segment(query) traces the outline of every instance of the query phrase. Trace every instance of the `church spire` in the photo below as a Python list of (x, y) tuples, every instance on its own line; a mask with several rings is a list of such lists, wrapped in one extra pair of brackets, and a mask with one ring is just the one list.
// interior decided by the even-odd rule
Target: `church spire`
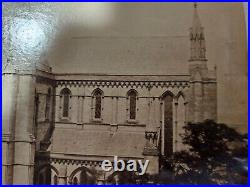
[(190, 61), (195, 61), (199, 60), (203, 61), (206, 60), (206, 54), (205, 39), (203, 27), (202, 27), (198, 12), (197, 7), (197, 3), (194, 3), (194, 10), (192, 28), (191, 26), (190, 32), (191, 50), (191, 54)]

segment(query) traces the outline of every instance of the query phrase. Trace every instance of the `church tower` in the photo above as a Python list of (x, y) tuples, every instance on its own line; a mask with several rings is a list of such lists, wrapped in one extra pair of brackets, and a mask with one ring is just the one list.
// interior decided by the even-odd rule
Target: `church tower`
[(208, 61), (206, 57), (206, 44), (205, 40), (204, 27), (202, 26), (200, 18), (198, 12), (198, 7), (197, 3), (194, 3), (194, 9), (192, 26), (190, 29), (190, 57), (189, 61), (190, 85), (190, 95), (192, 99), (190, 101), (190, 121), (195, 122), (200, 122), (207, 119), (216, 119), (216, 98), (214, 101), (216, 90), (216, 71), (209, 71), (207, 65)]
[(191, 75), (193, 75), (192, 79), (193, 78), (199, 75), (196, 75), (197, 71), (199, 71), (200, 76), (204, 77), (207, 76), (207, 68), (206, 49), (205, 38), (204, 29), (202, 26), (198, 13), (198, 7), (197, 3), (194, 3), (194, 10), (192, 27), (190, 29), (190, 50), (191, 48), (189, 63), (189, 68)]

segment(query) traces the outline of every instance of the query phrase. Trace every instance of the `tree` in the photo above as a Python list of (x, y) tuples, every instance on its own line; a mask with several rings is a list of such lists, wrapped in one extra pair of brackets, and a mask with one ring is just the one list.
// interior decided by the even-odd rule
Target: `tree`
[(182, 135), (184, 144), (187, 148), (182, 151), (174, 153), (171, 158), (163, 158), (163, 171), (170, 170), (173, 174), (173, 179), (166, 181), (158, 181), (161, 183), (166, 183), (199, 184), (238, 184), (247, 183), (247, 177), (246, 172), (242, 172), (242, 168), (237, 167), (239, 164), (239, 159), (247, 159), (247, 144), (245, 141), (246, 137), (224, 124), (217, 123), (211, 120), (207, 120), (201, 123), (189, 123), (184, 128), (186, 132)]

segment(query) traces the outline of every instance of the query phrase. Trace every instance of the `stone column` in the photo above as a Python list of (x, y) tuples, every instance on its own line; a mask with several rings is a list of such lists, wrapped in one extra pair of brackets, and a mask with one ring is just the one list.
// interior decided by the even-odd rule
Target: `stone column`
[(115, 124), (118, 124), (118, 114), (119, 110), (118, 112), (118, 106), (119, 98), (118, 95), (115, 99)]
[(69, 87), (70, 90), (72, 95), (69, 96), (69, 109), (68, 116), (69, 120), (77, 124), (78, 122), (78, 107), (79, 109), (78, 105), (79, 107), (78, 102), (78, 96), (74, 95), (78, 93), (77, 92), (73, 87)]
[(33, 133), (34, 135), (34, 115), (35, 93), (35, 77), (32, 75), (19, 75), (19, 81), (17, 97), (16, 108), (15, 132), (14, 147), (15, 151), (14, 152), (14, 159), (13, 170), (14, 168), (13, 177), (13, 184), (33, 184), (34, 157), (35, 149), (34, 138)]
[(177, 137), (176, 135), (177, 141), (177, 150), (175, 151), (180, 151), (185, 149), (186, 145), (183, 144), (183, 140), (181, 134), (184, 134), (185, 133), (184, 126), (185, 126), (186, 114), (185, 103), (186, 103), (183, 96), (181, 94), (178, 99), (178, 103), (177, 116)]
[(14, 149), (14, 145), (12, 139), (13, 141), (14, 136), (15, 116), (16, 106), (16, 102), (18, 83), (18, 76), (15, 74), (10, 74), (12, 73), (8, 74), (3, 74), (2, 77), (2, 84), (3, 82), (2, 89), (2, 111), (2, 144), (2, 183), (5, 184), (12, 184), (13, 176), (13, 169)]
[(111, 107), (112, 113), (111, 124), (115, 124), (115, 111), (116, 113), (115, 108), (115, 97), (112, 96), (111, 99)]
[(164, 155), (165, 153), (164, 147), (165, 141), (165, 133), (164, 118), (165, 120), (164, 113), (164, 103), (162, 100), (160, 104), (161, 110), (161, 154)]
[(82, 97), (81, 96), (77, 96), (77, 124), (81, 124), (81, 116), (82, 110), (81, 112), (82, 106), (81, 108), (82, 102)]
[(184, 125), (186, 125), (188, 120), (188, 103), (186, 100), (184, 103), (184, 115), (185, 113), (184, 118)]
[(92, 97), (86, 96), (85, 95), (84, 103), (83, 118), (83, 123), (88, 123), (92, 121), (93, 119), (93, 110)]
[(119, 111), (117, 115), (117, 123), (125, 123), (127, 119), (127, 110), (126, 106), (127, 108), (126, 104), (127, 100), (126, 97), (122, 97), (118, 98), (118, 109)]
[(82, 96), (82, 100), (81, 111), (81, 123), (84, 123), (85, 118), (84, 117), (85, 101), (85, 96)]
[(202, 82), (200, 80), (196, 80), (198, 81), (195, 81), (193, 87), (194, 85), (194, 122), (201, 122), (203, 118), (202, 115), (203, 108), (202, 106), (203, 104), (202, 99), (203, 101), (202, 86)]
[(111, 134), (113, 134), (117, 131), (118, 127), (118, 123), (117, 119), (118, 121), (117, 115), (118, 117), (118, 97), (116, 96), (117, 97), (112, 97), (112, 115), (111, 124), (110, 122), (111, 127), (110, 130)]
[(59, 93), (58, 95), (56, 91), (55, 102), (55, 121), (60, 121), (60, 116), (61, 110), (60, 106), (61, 108), (60, 103), (60, 98)]
[(58, 182), (59, 185), (66, 185), (67, 183), (67, 166), (65, 165), (60, 165), (59, 169)]
[(150, 98), (146, 98), (148, 108), (147, 109), (147, 119), (148, 117), (147, 122), (147, 129), (150, 129), (151, 125), (151, 113), (150, 115), (151, 111), (151, 99)]
[(146, 130), (149, 131), (156, 131), (155, 124), (155, 119), (154, 121), (155, 115), (155, 107), (154, 109), (155, 105), (154, 104), (155, 100), (151, 98), (147, 98), (147, 100), (146, 98), (148, 106), (147, 111), (147, 117), (148, 117), (147, 121), (147, 125)]
[(157, 99), (155, 98), (154, 97), (152, 102), (154, 103), (152, 103), (153, 107), (152, 105), (153, 110), (152, 114), (153, 113), (152, 125), (153, 123), (153, 128), (156, 129), (158, 128), (157, 118), (156, 109), (156, 105)]
[(173, 102), (174, 108), (174, 112), (172, 113), (174, 113), (173, 128), (173, 152), (176, 152), (178, 149), (177, 145), (178, 147), (178, 119), (179, 121), (178, 116), (178, 101), (176, 98)]

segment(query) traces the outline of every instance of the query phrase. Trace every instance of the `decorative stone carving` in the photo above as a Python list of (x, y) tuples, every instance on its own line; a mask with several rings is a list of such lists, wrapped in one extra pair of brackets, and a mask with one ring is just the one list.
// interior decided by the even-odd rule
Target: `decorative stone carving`
[(159, 133), (155, 131), (147, 131), (145, 132), (146, 144), (144, 148), (143, 154), (146, 155), (154, 156), (158, 156), (159, 152), (158, 147), (158, 141)]
[(51, 158), (50, 161), (51, 163), (56, 164), (58, 163), (59, 164), (77, 165), (87, 166), (88, 167), (92, 166), (97, 167), (101, 167), (102, 161), (98, 161), (84, 160), (68, 159), (67, 159)]

